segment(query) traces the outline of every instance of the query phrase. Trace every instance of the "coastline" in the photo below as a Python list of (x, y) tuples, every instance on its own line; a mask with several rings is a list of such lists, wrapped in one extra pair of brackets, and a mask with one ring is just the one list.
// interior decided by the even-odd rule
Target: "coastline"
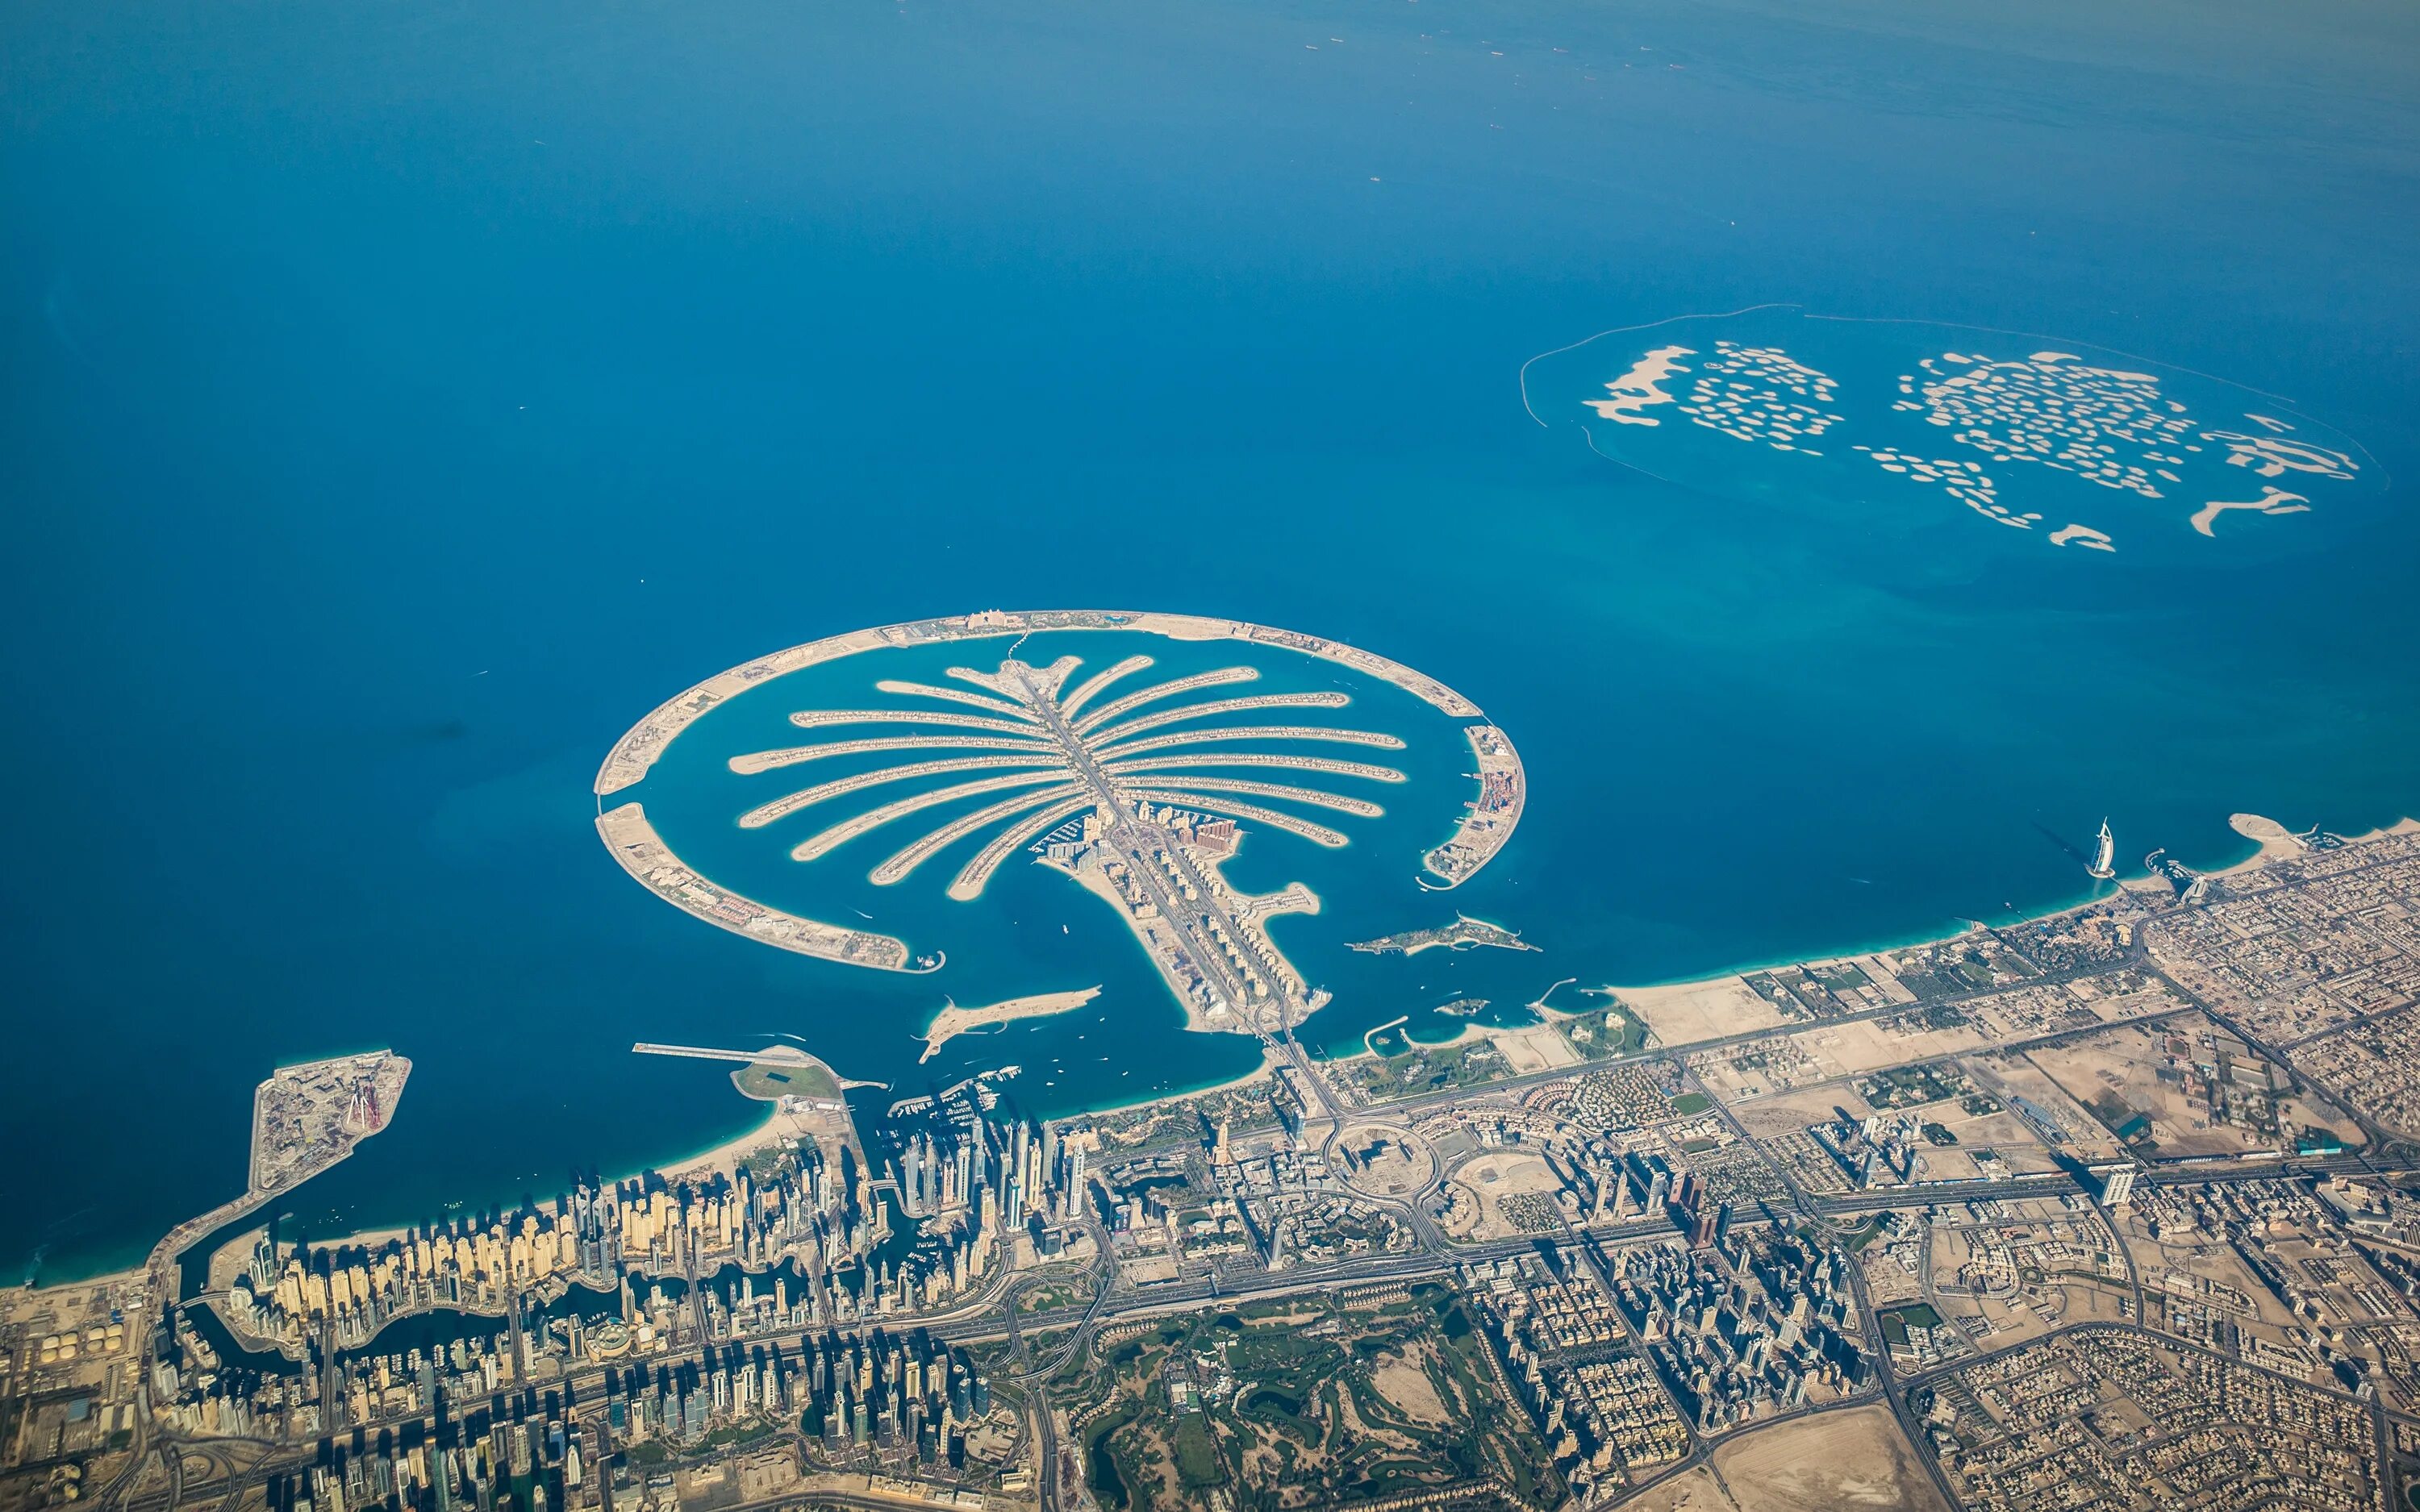
[[(1972, 920), (1961, 920), (1959, 929), (1911, 933), (1885, 943), (1819, 956), (1768, 958), (1703, 975), (1637, 985), (1577, 989), (1590, 994), (1671, 993), (1717, 988), (1750, 973), (1792, 965), (1818, 965), (1951, 941), (1978, 927)], [(791, 1134), (778, 1109), (769, 1107), (765, 1117), (750, 1129), (679, 1158), (646, 1163), (614, 1180), (630, 1180), (651, 1172), (670, 1177), (695, 1172), (729, 1171), (747, 1156)], [(1120, 1112), (1147, 1104), (1249, 1086), (1271, 1077), (1279, 1061), (1264, 1048), (1257, 1068), (1241, 1075), (1087, 1107), (1062, 1117), (1072, 1119)], [(2303, 853), (2298, 848), (2281, 853), (2246, 835), (2255, 854), (2204, 874), (2217, 876), (2241, 875)], [(320, 1242), (330, 1247), (378, 1242), (421, 1227), (420, 1223), (389, 1221)], [(140, 1259), (134, 1265), (44, 1278), (37, 1289), (83, 1285), (140, 1274)], [(2107, 894), (2094, 887), (2084, 898), (2016, 915), (1996, 928), (2042, 921), (2086, 907)], [(2420, 817), (2406, 816), (2343, 837), (2348, 844), (2360, 845), (2389, 836), (2420, 832)], [(1503, 1029), (1466, 1023), (1453, 1038), (1423, 1048), (1439, 1048)], [(1593, 1011), (1546, 1008), (1538, 1015), (1541, 1024)], [(1323, 1062), (1341, 1062), (1374, 1054), (1366, 1049), (1316, 1056)], [(21, 1281), (0, 1290), (23, 1289)], [(1540, 1012), (1536, 1004), (1526, 1004), (1526, 1011)]]
[[(765, 1103), (765, 1116), (751, 1129), (675, 1162), (665, 1162), (647, 1168), (672, 1181), (688, 1177), (731, 1173), (751, 1155), (790, 1138), (811, 1140), (813, 1135), (797, 1128), (796, 1117), (783, 1114), (777, 1103)], [(647, 1173), (644, 1171), (630, 1173), (620, 1180), (633, 1180)]]
[[(2013, 912), (2007, 918), (1990, 923), (1972, 919), (1958, 919), (1961, 929), (1919, 931), (1820, 955), (1790, 955), (1761, 957), (1699, 976), (1668, 978), (1622, 987), (1609, 986), (1603, 990), (1614, 992), (1703, 986), (1735, 977), (1790, 966), (1817, 966), (1947, 942), (1979, 928), (2006, 928), (2050, 919), (2086, 906), (2115, 890), (2167, 887), (2161, 878), (2138, 869), (2132, 873), (2122, 872), (2114, 883), (2091, 885), (2083, 894), (2048, 906)], [(2180, 856), (2195, 872), (2217, 878), (2240, 874), (2303, 853), (2299, 847), (2273, 855), (2265, 854), (2257, 841), (2245, 835), (2254, 854), (2230, 862), (2203, 867)], [(2357, 832), (2337, 832), (2348, 844), (2357, 845), (2393, 835), (2420, 831), (2420, 817), (2402, 816)]]
[[(2089, 906), (2118, 889), (2167, 885), (2149, 874), (2120, 880), (2114, 888), (2092, 887), (2085, 897), (2040, 910), (2022, 912), (1991, 926), (1962, 918), (1959, 929), (1915, 933), (1887, 943), (1828, 954), (1770, 958), (1705, 974), (1638, 984), (1613, 984), (1575, 990), (1605, 996), (1609, 1003), (1641, 995), (1663, 999), (1678, 999), (1735, 984), (1749, 974), (1787, 967), (1818, 967), (1947, 943), (1981, 928), (2002, 929), (2046, 921)], [(2236, 829), (2256, 846), (2252, 856), (2201, 873), (2217, 878), (2241, 875), (2309, 853), (2283, 837), (2289, 833), (2277, 825), (2277, 837), (2257, 836)], [(2341, 837), (2348, 845), (2362, 845), (2389, 836), (2420, 832), (2420, 817), (2408, 816)], [(1443, 1048), (1491, 1033), (1510, 1032), (1507, 1027), (1466, 1024), (1457, 1035), (1436, 1042), (1414, 1041), (1424, 1048)], [(1595, 1006), (1569, 1011), (1533, 1003), (1520, 1005), (1544, 1024), (1593, 1011)], [(1329, 1060), (1345, 1061), (1374, 1054), (1365, 1048), (1327, 1056)], [(2231, 814), (2230, 825), (2240, 819), (2275, 825), (2258, 814)], [(1685, 1049), (1684, 1042), (1657, 1046), (1664, 1050)]]
[[(795, 1116), (784, 1115), (775, 1103), (763, 1103), (764, 1115), (744, 1131), (675, 1160), (651, 1162), (610, 1179), (616, 1183), (656, 1175), (670, 1180), (728, 1175), (749, 1157), (787, 1138), (813, 1139), (812, 1132), (799, 1126)], [(313, 1250), (373, 1249), (424, 1231), (442, 1220), (425, 1219), (416, 1221), (385, 1220), (335, 1234), (309, 1238)], [(45, 1280), (42, 1288), (140, 1275), (144, 1267), (139, 1263), (123, 1269), (73, 1279)], [(240, 1242), (241, 1234), (228, 1242)]]
[(1054, 1121), (1067, 1121), (1124, 1112), (1158, 1103), (1174, 1101), (1248, 1087), (1272, 1079), (1279, 1066), (1287, 1062), (1264, 1044), (1258, 1067), (1240, 1075), (1190, 1088), (1171, 1088), (1063, 1116)]

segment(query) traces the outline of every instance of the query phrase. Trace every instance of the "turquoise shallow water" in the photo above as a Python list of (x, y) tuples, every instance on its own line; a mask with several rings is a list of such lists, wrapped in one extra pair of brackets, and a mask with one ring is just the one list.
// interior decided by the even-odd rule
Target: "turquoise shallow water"
[[(1881, 942), (2081, 897), (2071, 845), (2111, 814), (2125, 853), (2233, 859), (2232, 810), (2350, 830), (2418, 808), (2410, 490), (2397, 481), (2336, 515), (2221, 519), (2211, 554), (2062, 551), (1981, 521), (1807, 494), (1764, 468), (1649, 477), (1524, 411), (1521, 363), (1602, 330), (1756, 304), (2040, 332), (2273, 393), (2359, 443), (2386, 480), (2414, 476), (2414, 18), (2390, 7), (2119, 4), (1980, 17), (1908, 4), (1668, 3), (1552, 12), (1497, 4), (788, 8), (761, 4), (163, 8), (35, 0), (0, 18), (12, 76), (0, 131), (0, 440), (10, 457), (11, 549), (0, 557), (13, 845), (1, 911), (0, 1262), (66, 1275), (117, 1262), (240, 1185), (248, 1088), (273, 1062), (392, 1042), (418, 1068), (394, 1128), (292, 1204), (321, 1227), (496, 1202), (703, 1148), (750, 1120), (712, 1065), (629, 1057), (631, 1041), (791, 1034), (871, 1060), (906, 1052), (927, 989), (755, 948), (651, 900), (597, 846), (589, 780), (606, 746), (656, 702), (721, 667), (822, 634), (985, 606), (1111, 603), (1236, 616), (1352, 640), (1448, 681), (1513, 733), (1536, 797), (1515, 846), (1452, 902), (1546, 948), (1375, 963), (1336, 1032), (1464, 995), (1515, 999), (1558, 978), (1639, 982)], [(953, 1045), (1035, 1067), (1082, 1042), (1175, 1086), (1224, 1074), (1238, 1041), (1187, 1039), (1113, 920), (1055, 876), (1018, 869), (961, 929), (1036, 981), (1100, 980), (1134, 1011)], [(1279, 926), (1313, 980), (1344, 979), (1340, 942), (1427, 920), (1340, 897), (1336, 914)]]

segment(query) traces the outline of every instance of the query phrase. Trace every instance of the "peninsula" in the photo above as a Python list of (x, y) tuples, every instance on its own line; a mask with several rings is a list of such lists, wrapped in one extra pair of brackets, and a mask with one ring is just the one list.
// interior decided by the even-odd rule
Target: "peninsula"
[(1214, 856), (1194, 841), (1199, 830), (1156, 812), (1092, 824), (1078, 849), (1047, 860), (1118, 910), (1185, 1011), (1189, 1030), (1254, 1032), (1267, 1040), (1283, 1029), (1290, 1012), (1296, 1021), (1325, 1005), (1328, 995), (1311, 992), (1266, 934), (1265, 920), (1288, 913), (1317, 914), (1321, 900), (1299, 881), (1273, 895), (1238, 894), (1228, 885)]

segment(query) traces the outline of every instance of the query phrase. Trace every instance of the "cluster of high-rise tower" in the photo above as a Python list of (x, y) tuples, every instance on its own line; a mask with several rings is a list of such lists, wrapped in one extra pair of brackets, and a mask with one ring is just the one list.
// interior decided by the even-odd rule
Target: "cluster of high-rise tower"
[(1055, 1126), (1037, 1127), (1022, 1119), (1001, 1127), (978, 1117), (936, 1133), (928, 1127), (907, 1137), (884, 1169), (884, 1180), (898, 1191), (902, 1212), (910, 1219), (930, 1219), (924, 1229), (938, 1246), (923, 1255), (917, 1278), (930, 1296), (945, 1286), (953, 1292), (985, 1276), (1013, 1244), (1016, 1233), (1080, 1222), (1087, 1150), (1081, 1142), (1063, 1141)]

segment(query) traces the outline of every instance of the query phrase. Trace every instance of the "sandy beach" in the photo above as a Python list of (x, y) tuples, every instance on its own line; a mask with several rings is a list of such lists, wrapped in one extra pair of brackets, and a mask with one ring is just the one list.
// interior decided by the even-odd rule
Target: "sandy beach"
[(1620, 378), (1606, 385), (1612, 398), (1582, 401), (1585, 407), (1592, 409), (1602, 418), (1624, 424), (1653, 426), (1660, 424), (1658, 418), (1638, 412), (1649, 407), (1674, 403), (1674, 396), (1661, 385), (1677, 371), (1686, 371), (1676, 359), (1695, 354), (1692, 348), (1672, 344), (1648, 352)]
[(733, 1172), (750, 1156), (791, 1139), (808, 1142), (814, 1135), (799, 1118), (783, 1113), (777, 1104), (768, 1104), (765, 1119), (747, 1132), (683, 1160), (660, 1162), (655, 1168), (671, 1180), (694, 1180)]
[(2211, 875), (2228, 875), (2257, 869), (2276, 860), (2286, 859), (2302, 853), (2302, 849), (2283, 824), (2257, 814), (2239, 812), (2229, 815), (2229, 825), (2239, 834), (2255, 841), (2259, 848), (2253, 856)]
[[(2289, 859), (2307, 853), (2283, 824), (2257, 814), (2237, 813), (2229, 816), (2229, 825), (2239, 834), (2257, 843), (2260, 848), (2255, 855), (2231, 866), (2206, 873), (2219, 878), (2253, 871), (2275, 861)], [(2358, 845), (2387, 835), (2410, 833), (2420, 828), (2420, 821), (2407, 816), (2391, 825), (2343, 837), (2348, 844)]]
[(2189, 520), (2192, 528), (2205, 536), (2214, 537), (2214, 524), (2223, 514), (2232, 511), (2251, 511), (2265, 515), (2276, 515), (2307, 512), (2310, 506), (2306, 497), (2272, 486), (2264, 486), (2262, 498), (2250, 501), (2208, 501)]
[(1029, 995), (977, 1008), (963, 1008), (949, 1002), (936, 1016), (922, 1037), (926, 1046), (918, 1063), (929, 1060), (952, 1038), (973, 1029), (1027, 1018), (1063, 1013), (1084, 1006), (1098, 996), (1102, 988), (1097, 985), (1087, 989)]

